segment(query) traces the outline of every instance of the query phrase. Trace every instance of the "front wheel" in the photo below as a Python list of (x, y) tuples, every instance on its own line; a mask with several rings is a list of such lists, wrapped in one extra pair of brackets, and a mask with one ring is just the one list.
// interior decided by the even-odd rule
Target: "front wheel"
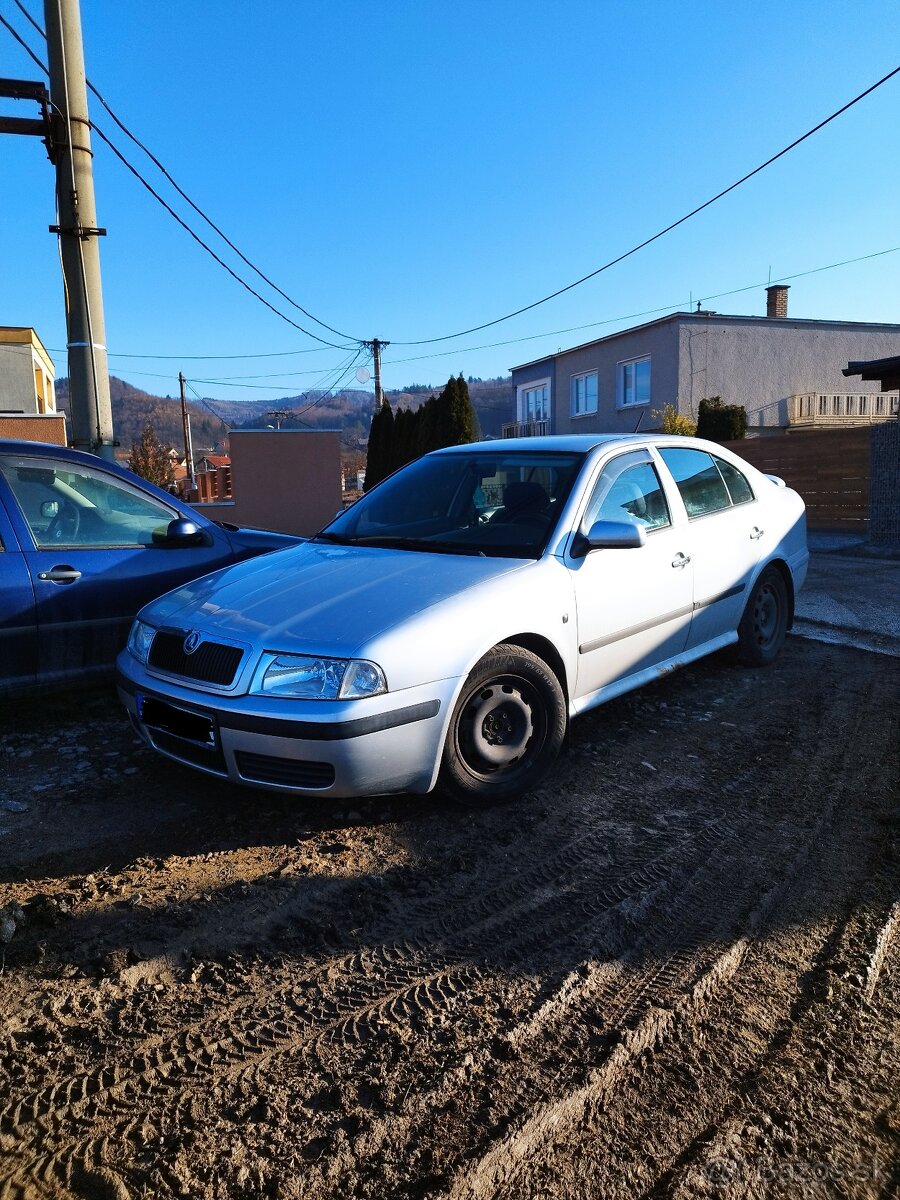
[(750, 596), (738, 629), (738, 657), (744, 664), (752, 666), (767, 666), (778, 656), (786, 638), (789, 608), (787, 586), (781, 573), (776, 567), (768, 567), (762, 572)]
[(470, 674), (454, 709), (444, 748), (438, 786), (444, 794), (457, 801), (471, 805), (511, 799), (540, 784), (553, 765), (565, 740), (567, 705), (558, 679), (541, 658), (520, 646), (500, 644), (483, 657)]

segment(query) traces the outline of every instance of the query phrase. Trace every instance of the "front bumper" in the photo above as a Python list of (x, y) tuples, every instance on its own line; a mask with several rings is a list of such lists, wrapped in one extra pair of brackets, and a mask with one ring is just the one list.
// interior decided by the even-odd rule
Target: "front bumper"
[(151, 674), (125, 650), (117, 663), (118, 692), (136, 730), (148, 745), (169, 758), (232, 782), (283, 792), (341, 798), (402, 792), (427, 793), (435, 784), (447, 721), (460, 680), (452, 679), (363, 700), (329, 702), (276, 699), (247, 695), (234, 697), (203, 692)]

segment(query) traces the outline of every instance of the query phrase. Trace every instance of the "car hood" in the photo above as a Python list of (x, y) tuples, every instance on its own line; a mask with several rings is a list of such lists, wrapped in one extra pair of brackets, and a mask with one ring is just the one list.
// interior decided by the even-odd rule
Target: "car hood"
[(153, 625), (195, 629), (272, 650), (344, 655), (358, 653), (368, 642), (419, 613), (483, 583), (523, 568), (528, 561), (309, 543), (252, 559), (193, 581), (148, 604), (139, 615)]

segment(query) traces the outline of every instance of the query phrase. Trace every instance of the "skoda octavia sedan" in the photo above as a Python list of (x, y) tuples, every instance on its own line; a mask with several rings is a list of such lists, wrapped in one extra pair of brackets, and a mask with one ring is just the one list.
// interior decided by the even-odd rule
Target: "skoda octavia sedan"
[(423, 457), (389, 477), (302, 546), (224, 569), (172, 591), (141, 610), (118, 662), (118, 690), (139, 733), (158, 752), (215, 776), (276, 790), (328, 797), (439, 790), (467, 804), (507, 799), (539, 784), (555, 762), (573, 717), (673, 669), (734, 643), (745, 663), (764, 667), (782, 647), (808, 563), (804, 504), (798, 495), (723, 448), (695, 439), (661, 436), (584, 436), (519, 439), (452, 447)]
[(297, 544), (299, 539), (277, 533), (217, 525), (128, 470), (87, 453), (40, 443), (0, 439), (0, 698), (35, 690), (93, 681), (113, 673), (116, 656), (125, 644), (136, 613), (145, 602), (190, 579), (262, 552)]

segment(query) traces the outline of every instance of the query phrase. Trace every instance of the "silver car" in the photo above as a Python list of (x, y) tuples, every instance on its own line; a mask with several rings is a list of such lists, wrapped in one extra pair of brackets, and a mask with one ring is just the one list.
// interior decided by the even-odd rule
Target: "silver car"
[(804, 504), (798, 495), (718, 445), (678, 436), (595, 436), (518, 439), (457, 446), (426, 455), (385, 480), (307, 543), (218, 571), (156, 599), (140, 612), (118, 662), (118, 691), (146, 743), (173, 759), (235, 782), (325, 798), (439, 790), (469, 804), (505, 799), (538, 785), (553, 765), (574, 716), (733, 642), (744, 662), (763, 667), (775, 658), (783, 644), (808, 563)]

